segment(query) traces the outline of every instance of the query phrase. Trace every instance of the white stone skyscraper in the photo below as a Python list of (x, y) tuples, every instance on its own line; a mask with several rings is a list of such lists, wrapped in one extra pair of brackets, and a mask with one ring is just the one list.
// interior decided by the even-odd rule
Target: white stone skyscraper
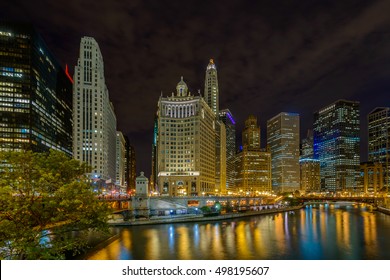
[(219, 114), (219, 92), (218, 85), (217, 70), (215, 65), (213, 59), (210, 59), (210, 61), (206, 69), (204, 94), (205, 100), (216, 116), (220, 115)]
[(154, 160), (156, 161), (158, 189), (161, 195), (183, 196), (207, 195), (216, 193), (216, 183), (215, 178), (216, 170), (216, 156), (215, 152), (216, 134), (215, 115), (201, 96), (195, 96), (190, 93), (186, 84), (182, 78), (176, 88), (176, 94), (172, 93), (172, 96), (166, 97), (161, 96), (158, 102), (157, 121), (155, 131), (156, 151)]
[(75, 159), (85, 162), (92, 167), (91, 178), (95, 180), (108, 180), (114, 183), (115, 179), (116, 155), (116, 118), (112, 104), (109, 99), (109, 93), (105, 83), (103, 58), (98, 44), (94, 38), (90, 37), (83, 37), (81, 40), (78, 62), (75, 68), (74, 76), (73, 95), (73, 155)]

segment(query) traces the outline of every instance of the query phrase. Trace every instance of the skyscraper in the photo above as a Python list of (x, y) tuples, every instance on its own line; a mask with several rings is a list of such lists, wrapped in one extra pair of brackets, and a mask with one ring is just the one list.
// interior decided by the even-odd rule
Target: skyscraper
[(359, 148), (360, 142), (359, 102), (343, 100), (339, 100), (315, 112), (314, 117), (313, 135), (314, 141), (314, 159), (320, 160), (321, 186), (321, 190), (334, 192), (341, 191), (355, 191), (358, 185), (359, 180), (360, 160)]
[(216, 141), (215, 120), (215, 115), (201, 96), (194, 96), (189, 93), (187, 85), (182, 78), (176, 88), (176, 94), (172, 93), (172, 97), (160, 97), (158, 104), (158, 109), (157, 114), (158, 118), (157, 157), (158, 184), (161, 195), (171, 195), (175, 196), (186, 195), (194, 195), (211, 194), (215, 192), (215, 173), (216, 150), (215, 145)]
[(300, 129), (299, 114), (282, 112), (274, 117), (267, 121), (267, 143), (271, 151), (272, 165), (272, 186), (275, 191), (282, 192), (299, 190), (300, 186), (300, 176), (299, 157), (300, 153), (299, 148), (300, 139), (299, 134)]
[(208, 66), (206, 67), (205, 80), (205, 86), (204, 90), (205, 100), (208, 105), (212, 110), (214, 114), (215, 118), (216, 143), (215, 144), (216, 165), (215, 169), (216, 173), (215, 175), (216, 185), (215, 193), (226, 193), (227, 187), (227, 182), (226, 175), (227, 171), (226, 166), (226, 131), (225, 124), (219, 120), (219, 90), (218, 83), (217, 70), (215, 65), (213, 59), (210, 59)]
[(114, 182), (116, 175), (116, 118), (113, 106), (109, 99), (109, 93), (105, 83), (103, 58), (97, 42), (92, 37), (82, 37), (80, 45), (80, 49), (78, 62), (75, 68), (73, 94), (73, 154), (74, 158), (87, 163), (92, 167), (91, 178), (95, 180), (99, 179)]
[(300, 166), (300, 187), (301, 191), (308, 192), (318, 192), (321, 190), (320, 185), (321, 180), (320, 179), (320, 164), (319, 160), (314, 159), (313, 144), (313, 132), (310, 128), (307, 132), (307, 138), (302, 139), (301, 148), (301, 154), (299, 162)]
[(135, 190), (136, 178), (136, 154), (134, 146), (130, 145), (129, 147), (130, 161), (130, 170), (129, 179), (130, 177), (128, 188), (130, 188), (130, 190)]
[(60, 150), (70, 156), (72, 155), (72, 83), (71, 78), (67, 72), (63, 70), (42, 39), (32, 25), (0, 22), (0, 140), (0, 150), (13, 150), (17, 151), (28, 149), (38, 152), (46, 151), (50, 149)]
[(257, 119), (254, 115), (250, 115), (245, 122), (245, 127), (242, 134), (243, 149), (236, 156), (236, 171), (237, 175), (235, 181), (235, 185), (236, 193), (244, 195), (248, 194), (255, 195), (261, 192), (270, 191), (272, 190), (271, 183), (271, 153), (268, 151), (262, 151), (260, 147), (260, 128), (257, 124)]
[(149, 188), (151, 191), (160, 192), (158, 188), (157, 181), (158, 176), (157, 172), (158, 168), (157, 169), (158, 157), (157, 151), (158, 133), (158, 116), (156, 115), (154, 119), (153, 139), (152, 146), (152, 162), (151, 173), (149, 183)]
[(386, 107), (378, 107), (369, 113), (368, 118), (368, 161), (375, 163), (381, 163), (383, 168), (383, 178), (384, 182), (383, 186), (385, 187), (387, 192), (390, 191), (390, 124), (390, 108)]
[(126, 142), (122, 132), (118, 131), (117, 130), (116, 137), (116, 185), (120, 186), (124, 192), (126, 192), (125, 183), (125, 178), (126, 152)]
[(214, 113), (216, 117), (217, 116), (219, 115), (219, 92), (218, 83), (217, 70), (215, 65), (213, 59), (210, 59), (209, 63), (206, 69), (204, 94), (206, 103), (207, 103)]
[(227, 168), (226, 167), (227, 163), (226, 162), (226, 130), (225, 125), (221, 120), (216, 119), (215, 123), (216, 139), (216, 146), (215, 144), (216, 150), (216, 188), (215, 192), (218, 194), (226, 194), (227, 190), (227, 185), (226, 187), (227, 182), (226, 175)]
[(235, 168), (235, 163), (234, 165), (236, 151), (235, 122), (232, 114), (228, 109), (224, 109), (219, 112), (219, 119), (225, 124), (226, 138), (226, 192), (234, 192)]

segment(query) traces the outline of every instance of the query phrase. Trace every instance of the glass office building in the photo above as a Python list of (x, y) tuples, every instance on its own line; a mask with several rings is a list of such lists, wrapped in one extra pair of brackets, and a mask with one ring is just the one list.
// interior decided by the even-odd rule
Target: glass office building
[(39, 152), (46, 151), (51, 148), (62, 151), (71, 156), (72, 152), (72, 85), (71, 78), (67, 72), (63, 70), (33, 26), (29, 24), (19, 24), (7, 22), (0, 22), (0, 150), (22, 150), (29, 149)]
[(314, 141), (314, 159), (320, 160), (321, 188), (322, 191), (340, 192), (345, 191), (349, 192), (357, 190), (359, 180), (360, 162), (360, 121), (359, 102), (355, 101), (339, 100), (314, 113), (314, 125), (313, 129)]

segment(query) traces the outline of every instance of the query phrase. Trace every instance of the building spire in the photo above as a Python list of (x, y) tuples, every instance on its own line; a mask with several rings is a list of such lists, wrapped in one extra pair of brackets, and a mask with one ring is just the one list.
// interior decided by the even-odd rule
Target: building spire
[(218, 85), (217, 70), (214, 61), (215, 60), (211, 58), (208, 65), (206, 70), (205, 83), (205, 87), (204, 92), (205, 100), (216, 116), (218, 116), (219, 112), (219, 92)]
[(177, 85), (176, 90), (177, 88), (177, 96), (182, 97), (183, 97), (187, 96), (188, 92), (188, 88), (186, 83), (184, 82), (183, 77), (184, 76), (181, 76), (181, 80), (180, 81)]

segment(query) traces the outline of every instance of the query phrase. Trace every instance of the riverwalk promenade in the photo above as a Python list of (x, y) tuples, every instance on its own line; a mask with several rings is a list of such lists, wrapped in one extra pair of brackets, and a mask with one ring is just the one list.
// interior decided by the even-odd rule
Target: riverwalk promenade
[(155, 216), (148, 219), (136, 219), (128, 221), (123, 221), (123, 218), (111, 219), (109, 222), (110, 226), (129, 226), (148, 225), (161, 224), (180, 223), (193, 222), (214, 221), (230, 219), (261, 215), (283, 212), (295, 211), (300, 209), (304, 206), (302, 204), (301, 206), (287, 207), (268, 209), (261, 210), (257, 211), (251, 211), (235, 213), (231, 213), (223, 214), (216, 216), (205, 216), (202, 214), (187, 214), (183, 215), (163, 216)]

